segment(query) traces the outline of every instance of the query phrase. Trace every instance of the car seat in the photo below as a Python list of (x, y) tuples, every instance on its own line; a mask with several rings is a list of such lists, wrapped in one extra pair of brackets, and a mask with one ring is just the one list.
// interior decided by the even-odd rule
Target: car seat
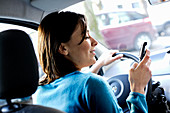
[(30, 38), (28, 34), (24, 32), (25, 31), (10, 29), (12, 30), (8, 30), (0, 32), (0, 99), (5, 99), (7, 103), (7, 104), (0, 107), (0, 112), (5, 113), (11, 112), (14, 113), (63, 113), (63, 112), (56, 109), (51, 108), (38, 105), (27, 104), (15, 103), (12, 102), (11, 99), (22, 98), (31, 96), (36, 90), (38, 85), (39, 76), (38, 69), (38, 65), (37, 60), (33, 46), (33, 45)]

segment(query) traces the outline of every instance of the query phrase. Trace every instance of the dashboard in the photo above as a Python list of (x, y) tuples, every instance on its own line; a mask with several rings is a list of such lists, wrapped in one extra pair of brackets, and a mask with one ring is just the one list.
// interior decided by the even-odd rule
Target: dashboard
[[(105, 69), (105, 72), (103, 76), (108, 82), (111, 86), (114, 93), (118, 100), (119, 105), (122, 107), (123, 107), (126, 102), (127, 101), (125, 101), (128, 96), (130, 91), (130, 87), (128, 79), (128, 76), (129, 70), (134, 62), (134, 60), (128, 58), (124, 58), (114, 62), (109, 68)], [(165, 95), (168, 101), (170, 101), (170, 88), (169, 84), (170, 80), (170, 56), (169, 52), (170, 48), (166, 48), (152, 53), (151, 56), (151, 60), (152, 62), (150, 68), (152, 72), (152, 82), (156, 82), (159, 81), (160, 83), (160, 87), (164, 87), (163, 88), (165, 92)], [(138, 57), (137, 55), (136, 57)]]

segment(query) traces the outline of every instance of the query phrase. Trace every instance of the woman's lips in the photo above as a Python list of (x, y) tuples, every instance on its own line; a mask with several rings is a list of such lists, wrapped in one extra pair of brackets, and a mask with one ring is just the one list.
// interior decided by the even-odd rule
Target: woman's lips
[(91, 50), (90, 53), (93, 53), (91, 54), (96, 55), (95, 50)]

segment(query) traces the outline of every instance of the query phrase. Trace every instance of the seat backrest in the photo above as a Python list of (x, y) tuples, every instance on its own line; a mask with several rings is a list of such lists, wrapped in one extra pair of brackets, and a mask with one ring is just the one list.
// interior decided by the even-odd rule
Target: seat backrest
[[(8, 30), (0, 32), (0, 99), (6, 99), (8, 103), (7, 108), (12, 105), (13, 109), (12, 110), (7, 109), (7, 111), (29, 110), (29, 112), (33, 113), (37, 113), (38, 108), (42, 108), (39, 110), (42, 111), (48, 111), (48, 109), (57, 113), (61, 113), (60, 112), (53, 109), (48, 108), (45, 110), (46, 108), (41, 106), (28, 105), (16, 104), (17, 105), (16, 109), (14, 106), (12, 102), (11, 104), (11, 99), (27, 97), (32, 95), (36, 90), (38, 85), (39, 76), (38, 69), (38, 65), (37, 60), (33, 46), (33, 45), (30, 38), (28, 34), (23, 31), (19, 30), (11, 29), (12, 30)], [(2, 106), (0, 113), (4, 110)], [(30, 111), (32, 107), (33, 111)], [(44, 109), (44, 110), (40, 110), (42, 109)]]
[(9, 99), (20, 98), (29, 96), (35, 92), (37, 88), (39, 76), (38, 71), (38, 66), (36, 57), (32, 43), (28, 34), (27, 35), (24, 31), (18, 30), (8, 30), (0, 33), (0, 98), (3, 99)]
[(9, 99), (20, 98), (28, 96), (35, 92), (38, 84), (38, 78), (39, 80), (38, 73), (38, 68), (37, 61), (33, 46), (31, 41), (29, 37), (24, 31), (16, 30), (8, 30), (0, 33), (0, 98), (3, 99)]

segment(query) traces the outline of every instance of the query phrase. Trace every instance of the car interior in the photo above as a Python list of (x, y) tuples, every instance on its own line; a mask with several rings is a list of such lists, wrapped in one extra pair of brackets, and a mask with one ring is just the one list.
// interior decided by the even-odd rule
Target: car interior
[[(170, 78), (170, 35), (168, 35), (168, 31), (170, 31), (169, 21), (164, 23), (161, 32), (157, 32), (160, 27), (153, 23), (153, 17), (149, 13), (168, 13), (163, 11), (160, 9), (155, 11), (154, 7), (157, 5), (168, 4), (170, 3), (166, 0), (161, 1), (159, 0), (130, 0), (126, 2), (122, 0), (118, 1), (106, 0), (0, 0), (0, 72), (0, 112), (5, 113), (13, 112), (20, 113), (33, 113), (64, 113), (62, 111), (48, 107), (33, 104), (32, 100), (32, 96), (37, 89), (39, 78), (44, 74), (38, 61), (37, 46), (38, 38), (37, 29), (42, 19), (48, 14), (54, 11), (72, 11), (85, 14), (89, 22), (90, 33), (99, 43), (96, 48), (96, 60), (104, 52), (110, 49), (115, 49), (120, 51), (114, 55), (123, 54), (123, 58), (114, 62), (107, 66), (103, 66), (100, 70), (98, 74), (108, 81), (117, 99), (120, 106), (123, 109), (124, 113), (129, 113), (128, 107), (126, 103), (126, 99), (128, 96), (130, 91), (130, 87), (128, 79), (128, 71), (134, 62), (140, 62), (140, 51), (142, 50), (139, 46), (134, 49), (134, 45), (140, 45), (148, 41), (149, 47), (146, 44), (146, 48), (150, 49), (152, 62), (151, 66), (152, 74), (152, 78), (145, 89), (145, 93), (148, 105), (149, 113), (170, 113), (170, 88), (169, 84)], [(101, 31), (101, 29), (97, 23), (97, 19), (95, 16), (103, 11), (114, 11), (114, 7), (117, 10), (124, 8), (126, 9), (137, 10), (137, 12), (146, 15), (147, 18), (144, 18), (126, 23), (115, 25), (110, 24)], [(130, 29), (137, 24), (141, 27), (142, 31), (143, 32), (134, 33), (133, 38), (128, 34)], [(110, 29), (119, 30), (123, 38), (116, 35), (113, 37), (111, 33), (119, 33), (110, 31)], [(144, 28), (143, 24), (149, 24), (149, 29)], [(146, 31), (153, 31), (151, 36), (146, 33)], [(115, 48), (109, 47), (108, 42), (114, 45)], [(101, 16), (102, 21), (107, 19), (105, 17)], [(88, 71), (89, 67), (86, 68), (82, 71)], [(110, 21), (115, 21), (113, 16)], [(114, 37), (120, 39), (115, 41)], [(110, 7), (112, 8), (106, 10), (104, 9)], [(151, 12), (152, 7), (155, 12)], [(126, 16), (121, 19), (126, 20)], [(102, 32), (106, 34), (107, 38), (102, 33)], [(83, 4), (84, 9), (81, 9)], [(135, 32), (134, 29), (130, 32)], [(124, 43), (127, 42), (127, 45)], [(127, 38), (127, 40), (123, 39)], [(113, 44), (117, 43), (117, 45)]]
[(38, 65), (36, 56), (34, 50), (33, 45), (30, 39), (28, 34), (23, 31), (14, 29), (9, 29), (11, 30), (7, 30), (0, 33), (0, 48), (1, 58), (0, 56), (1, 61), (0, 66), (1, 64), (0, 73), (1, 71), (0, 78), (0, 84), (1, 82), (0, 89), (0, 97), (1, 99), (5, 99), (7, 104), (1, 107), (0, 111), (4, 113), (12, 112), (23, 113), (29, 112), (30, 113), (64, 113), (60, 111), (55, 109), (54, 109), (37, 105), (24, 104), (20, 103), (13, 103), (11, 100), (15, 98), (22, 98), (31, 96), (36, 90), (38, 85), (39, 76), (38, 71)]

